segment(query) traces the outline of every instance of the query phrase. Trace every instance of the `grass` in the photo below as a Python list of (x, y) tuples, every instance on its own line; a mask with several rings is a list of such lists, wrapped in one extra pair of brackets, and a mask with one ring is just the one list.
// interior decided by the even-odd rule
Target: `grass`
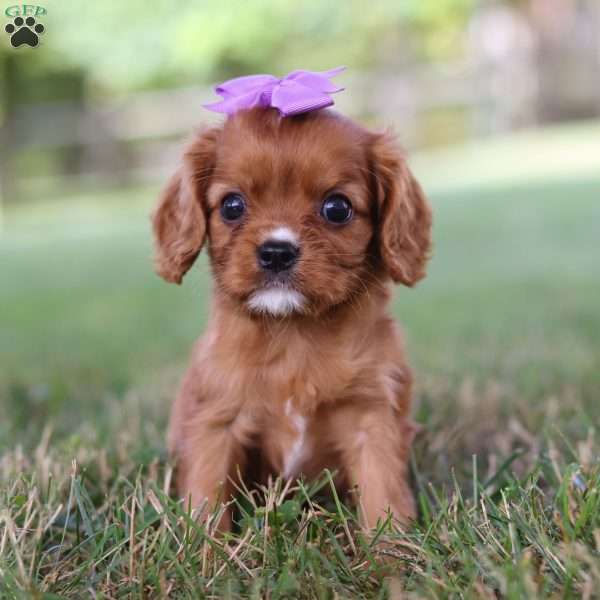
[[(393, 308), (404, 327), (418, 380), (414, 414), (424, 428), (414, 447), (413, 474), (420, 510), (419, 522), (405, 532), (388, 522), (368, 537), (358, 529), (352, 509), (321, 494), (332, 485), (326, 473), (320, 482), (275, 483), (260, 496), (243, 493), (239, 530), (226, 537), (215, 536), (210, 525), (199, 525), (168, 494), (172, 472), (164, 452), (164, 433), (169, 403), (193, 341), (206, 322), (209, 279), (204, 259), (181, 289), (161, 283), (151, 272), (147, 213), (157, 190), (132, 190), (46, 201), (8, 210), (0, 243), (0, 572), (0, 598), (507, 598), (594, 598), (600, 588), (600, 481), (598, 427), (600, 412), (600, 262), (600, 170), (587, 153), (597, 140), (597, 125), (521, 135), (457, 152), (416, 157), (415, 167), (430, 193), (435, 212), (435, 255), (427, 280), (415, 290), (399, 290)], [(572, 157), (579, 154), (587, 158), (547, 161), (551, 168), (543, 172), (544, 155)], [(530, 159), (531, 179), (521, 163)]]

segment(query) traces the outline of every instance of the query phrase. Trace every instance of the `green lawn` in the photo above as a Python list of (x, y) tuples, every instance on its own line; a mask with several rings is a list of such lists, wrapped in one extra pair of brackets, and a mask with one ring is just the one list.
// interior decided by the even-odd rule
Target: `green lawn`
[(299, 485), (286, 500), (277, 489), (266, 490), (266, 509), (244, 502), (247, 513), (236, 534), (223, 540), (191, 520), (165, 493), (171, 468), (165, 463), (163, 440), (169, 402), (192, 344), (207, 318), (210, 281), (204, 257), (182, 287), (169, 286), (152, 274), (148, 215), (156, 189), (109, 192), (46, 200), (6, 210), (0, 249), (0, 598), (244, 597), (295, 598), (400, 597), (402, 589), (410, 597), (595, 597), (600, 587), (600, 477), (597, 434), (600, 411), (600, 126), (588, 124), (531, 133), (414, 158), (415, 169), (431, 197), (435, 218), (435, 251), (428, 278), (414, 290), (399, 289), (393, 310), (404, 326), (417, 378), (415, 416), (425, 427), (414, 448), (414, 476), (422, 513), (418, 523), (405, 534), (388, 523), (374, 540), (359, 533), (352, 512)]

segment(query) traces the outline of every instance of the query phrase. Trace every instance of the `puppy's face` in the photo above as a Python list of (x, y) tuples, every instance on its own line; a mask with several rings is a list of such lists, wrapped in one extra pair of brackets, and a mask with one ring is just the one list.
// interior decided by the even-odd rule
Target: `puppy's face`
[(422, 193), (389, 137), (367, 132), (350, 121), (325, 110), (293, 118), (281, 118), (275, 110), (255, 109), (231, 116), (221, 128), (209, 130), (196, 139), (185, 154), (183, 166), (164, 193), (153, 221), (158, 246), (157, 267), (167, 280), (178, 282), (196, 257), (207, 235), (213, 271), (219, 289), (250, 313), (281, 317), (296, 314), (318, 315), (332, 307), (353, 300), (386, 274), (410, 286), (422, 277), (429, 246), (430, 213)]
[(215, 277), (221, 288), (251, 311), (277, 315), (299, 312), (318, 313), (331, 306), (343, 302), (362, 288), (370, 270), (368, 247), (373, 235), (373, 220), (364, 132), (346, 121), (331, 117), (290, 119), (280, 118), (275, 112), (241, 113), (227, 122), (220, 137), (213, 176), (207, 191), (208, 234)]

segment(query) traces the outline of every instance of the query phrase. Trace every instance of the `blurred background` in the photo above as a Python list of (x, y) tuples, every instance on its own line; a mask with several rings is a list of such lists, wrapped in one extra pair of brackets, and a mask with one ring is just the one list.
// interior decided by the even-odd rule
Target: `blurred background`
[(86, 417), (97, 415), (107, 397), (116, 401), (140, 388), (143, 395), (167, 397), (207, 316), (208, 267), (204, 256), (182, 288), (167, 285), (153, 275), (148, 216), (159, 189), (176, 165), (183, 142), (198, 125), (220, 119), (200, 106), (214, 99), (211, 85), (230, 77), (263, 72), (281, 75), (298, 68), (321, 70), (344, 64), (349, 69), (335, 80), (347, 89), (334, 98), (338, 109), (374, 128), (393, 126), (434, 206), (436, 246), (428, 280), (414, 290), (399, 292), (393, 309), (407, 330), (410, 353), (420, 374), (420, 411), (472, 382), (514, 399), (545, 402), (559, 389), (569, 389), (583, 403), (598, 395), (600, 315), (600, 3), (596, 0), (395, 0), (337, 2), (276, 0), (169, 2), (165, 0), (85, 3), (45, 0), (36, 19), (46, 27), (38, 47), (12, 47), (3, 26), (13, 20), (15, 0), (2, 0), (0, 56), (0, 404), (8, 418), (0, 421), (1, 442), (21, 439), (53, 416), (56, 430), (66, 432)]

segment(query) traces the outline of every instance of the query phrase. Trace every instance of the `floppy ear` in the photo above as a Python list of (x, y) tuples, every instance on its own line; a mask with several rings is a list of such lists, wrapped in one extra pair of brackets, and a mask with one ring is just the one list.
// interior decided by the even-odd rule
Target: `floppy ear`
[(218, 129), (210, 129), (202, 134), (192, 143), (184, 154), (182, 167), (173, 175), (162, 194), (152, 217), (152, 223), (155, 240), (155, 269), (167, 281), (179, 284), (185, 274), (193, 264), (204, 243), (206, 235), (205, 194), (210, 176), (214, 168)]
[(395, 282), (412, 286), (425, 276), (425, 265), (429, 257), (431, 242), (431, 212), (422, 188), (411, 173), (399, 149), (391, 135), (387, 133), (376, 136), (372, 148), (372, 167), (376, 177), (377, 196), (378, 232), (379, 254), (386, 270)]

